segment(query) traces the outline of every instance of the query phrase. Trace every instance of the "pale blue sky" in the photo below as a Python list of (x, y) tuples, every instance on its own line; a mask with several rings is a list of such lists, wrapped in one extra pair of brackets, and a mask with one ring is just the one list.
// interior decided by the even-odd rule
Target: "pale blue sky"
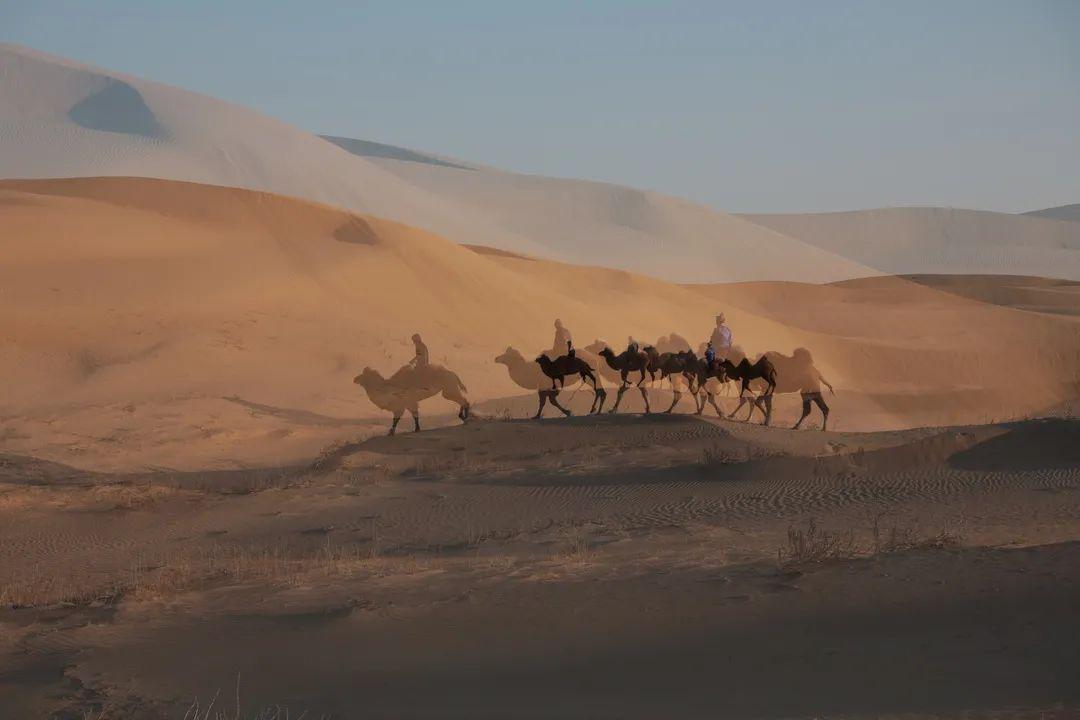
[(372, 2), (328, 0), (289, 4), (264, 0), (166, 2), (106, 0), (0, 0), (0, 39), (187, 88), (249, 106), (313, 131), (397, 144), (521, 171), (610, 181), (667, 192), (736, 212), (821, 211), (892, 205), (943, 205), (1014, 211), (1080, 201), (1080, 0), (773, 2), (492, 1)]

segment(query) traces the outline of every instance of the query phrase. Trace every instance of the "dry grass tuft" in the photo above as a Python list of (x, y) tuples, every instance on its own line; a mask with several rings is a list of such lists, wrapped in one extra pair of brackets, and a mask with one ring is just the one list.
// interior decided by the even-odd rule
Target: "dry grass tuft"
[(871, 529), (871, 555), (885, 554), (915, 549), (941, 549), (958, 546), (963, 538), (959, 533), (944, 527), (929, 535), (923, 534), (917, 521), (901, 523), (894, 522), (885, 527), (882, 523), (885, 513), (879, 513), (874, 517)]
[(819, 527), (813, 517), (807, 521), (805, 528), (789, 527), (787, 533), (787, 545), (778, 549), (777, 554), (778, 563), (783, 566), (789, 566), (821, 562), (854, 557), (857, 553), (853, 534), (849, 532), (831, 533)]
[(789, 527), (787, 534), (787, 544), (777, 549), (778, 563), (782, 566), (789, 566), (860, 557), (872, 557), (891, 553), (923, 549), (943, 549), (958, 546), (962, 540), (962, 534), (947, 527), (928, 534), (923, 532), (917, 520), (884, 523), (884, 512), (874, 516), (870, 532), (869, 543), (863, 544), (856, 542), (854, 534), (850, 531), (835, 534), (824, 531), (812, 517), (804, 527)]

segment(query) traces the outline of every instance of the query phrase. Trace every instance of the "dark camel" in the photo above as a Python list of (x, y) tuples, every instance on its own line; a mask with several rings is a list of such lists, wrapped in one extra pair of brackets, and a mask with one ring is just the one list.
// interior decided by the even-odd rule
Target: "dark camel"
[(537, 413), (533, 416), (535, 420), (540, 418), (548, 401), (567, 416), (571, 416), (571, 411), (561, 405), (557, 400), (558, 390), (547, 389), (547, 378), (537, 364), (528, 362), (522, 354), (512, 347), (507, 347), (506, 351), (495, 358), (495, 362), (506, 366), (511, 378), (516, 384), (525, 389), (537, 391), (539, 403)]
[(616, 413), (623, 395), (629, 385), (628, 376), (631, 372), (640, 372), (640, 378), (636, 385), (643, 398), (646, 415), (652, 411), (650, 406), (646, 389), (641, 387), (646, 375), (648, 364), (648, 356), (642, 351), (629, 348), (617, 356), (610, 348), (605, 346), (599, 353), (611, 368), (619, 372), (621, 381), (615, 404), (609, 412)]
[(553, 360), (545, 355), (539, 355), (535, 360), (544, 374), (552, 380), (552, 391), (556, 391), (564, 386), (566, 376), (579, 375), (583, 384), (588, 380), (594, 391), (594, 401), (589, 413), (599, 412), (597, 403), (601, 410), (606, 399), (606, 390), (600, 386), (591, 366), (583, 359), (573, 354), (566, 354)]
[[(772, 398), (777, 382), (777, 374), (774, 364), (767, 356), (763, 355), (753, 364), (745, 357), (736, 365), (726, 359), (719, 361), (718, 365), (724, 369), (727, 378), (741, 383), (739, 405), (727, 416), (732, 419), (743, 405), (750, 401), (751, 405), (747, 421), (752, 419), (754, 407), (760, 408), (764, 417), (763, 424), (767, 426), (771, 420)], [(761, 379), (766, 383), (766, 389), (759, 395), (754, 395), (750, 390), (749, 386), (752, 381)]]
[[(656, 374), (660, 373), (661, 384), (664, 379), (670, 379), (673, 396), (672, 403), (664, 413), (671, 413), (682, 398), (682, 384), (676, 385), (676, 378), (686, 378), (690, 386), (690, 393), (694, 393), (693, 379), (687, 374), (688, 366), (688, 358), (685, 352), (658, 352), (654, 346), (645, 346), (642, 350), (648, 358), (647, 370), (650, 376), (650, 382), (655, 382)], [(689, 352), (690, 358), (694, 355)]]
[[(764, 355), (772, 364), (776, 372), (776, 386), (771, 390), (772, 395), (800, 393), (802, 401), (802, 414), (793, 429), (799, 429), (810, 413), (812, 405), (817, 404), (822, 414), (822, 430), (826, 429), (831, 410), (822, 395), (822, 386), (827, 387), (831, 393), (835, 393), (832, 386), (815, 366), (810, 352), (805, 348), (796, 348), (790, 356), (774, 351), (768, 351)], [(751, 381), (750, 388), (760, 393), (768, 389), (767, 383), (762, 379)]]

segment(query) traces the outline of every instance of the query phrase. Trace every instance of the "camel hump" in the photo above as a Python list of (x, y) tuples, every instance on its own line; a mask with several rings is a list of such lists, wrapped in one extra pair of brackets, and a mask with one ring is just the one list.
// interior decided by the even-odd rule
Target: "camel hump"
[(403, 366), (388, 379), (390, 383), (402, 386), (446, 386), (460, 387), (464, 392), (466, 388), (456, 373), (441, 365), (432, 363), (418, 367), (410, 365)]

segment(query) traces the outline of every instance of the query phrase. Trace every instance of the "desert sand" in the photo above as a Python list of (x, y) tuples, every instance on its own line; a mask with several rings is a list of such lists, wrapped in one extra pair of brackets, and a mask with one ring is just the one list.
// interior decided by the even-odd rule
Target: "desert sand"
[[(67, 720), (287, 720), (291, 718), (1078, 718), (1080, 700), (1080, 225), (1066, 219), (929, 208), (808, 216), (738, 217), (635, 188), (515, 174), (447, 157), (342, 137), (322, 138), (221, 101), (10, 46), (0, 46), (0, 283), (0, 718)], [(587, 415), (594, 394), (573, 381), (557, 396), (575, 415), (530, 419), (549, 381), (531, 360), (552, 347), (557, 317), (592, 364), (586, 347), (679, 335), (697, 349), (721, 311), (746, 354), (806, 350), (833, 387), (828, 432), (817, 410), (798, 432), (799, 394), (777, 394), (772, 428), (726, 417), (738, 400), (731, 386), (717, 389), (721, 414), (685, 394), (670, 414), (645, 413), (641, 395), (628, 391), (618, 414)], [(412, 333), (420, 333), (434, 363), (455, 372), (472, 408), (463, 424), (456, 404), (437, 397), (419, 404), (422, 431), (385, 436), (391, 420), (353, 380), (366, 366), (388, 376), (413, 359)], [(657, 410), (672, 403), (671, 383), (646, 383), (646, 396)]]
[[(873, 277), (821, 285), (785, 282), (678, 285), (617, 270), (564, 264), (455, 242), (391, 221), (255, 191), (136, 177), (0, 182), (3, 408), (0, 424), (0, 690), (9, 717), (175, 719), (216, 708), (228, 717), (410, 717), (1070, 717), (1077, 705), (1080, 497), (1078, 402), (1080, 284), (1064, 280), (1008, 276)], [(799, 412), (798, 396), (778, 395), (774, 428), (695, 414), (689, 397), (670, 415), (641, 415), (641, 400), (628, 392), (620, 415), (584, 416), (591, 393), (567, 388), (561, 398), (580, 416), (529, 421), (538, 400), (493, 360), (512, 344), (527, 356), (551, 346), (553, 317), (561, 317), (582, 346), (593, 338), (706, 337), (720, 308), (746, 350), (812, 348), (815, 362), (837, 388), (829, 432), (787, 429)], [(410, 333), (422, 331), (433, 358), (464, 378), (475, 415), (463, 426), (443, 399), (421, 405), (426, 431), (383, 437), (388, 421), (350, 380), (364, 364), (388, 374), (411, 358)], [(662, 383), (648, 391), (661, 408), (671, 396)]]
[[(630, 335), (648, 342), (674, 331), (698, 343), (706, 339), (721, 308), (746, 352), (812, 350), (814, 361), (838, 389), (836, 429), (895, 429), (920, 425), (986, 422), (1039, 414), (1077, 396), (1080, 322), (1060, 308), (1077, 307), (1077, 286), (1059, 283), (1051, 292), (1057, 312), (1023, 310), (899, 278), (826, 285), (769, 282), (684, 287), (605, 268), (573, 266), (460, 245), (397, 223), (253, 191), (145, 179), (103, 178), (0, 182), (0, 248), (5, 258), (0, 274), (6, 298), (0, 316), (6, 330), (0, 362), (5, 377), (3, 448), (93, 470), (230, 468), (302, 462), (328, 444), (383, 428), (388, 419), (350, 381), (365, 365), (389, 374), (412, 358), (411, 333), (421, 332), (435, 361), (458, 372), (480, 412), (530, 412), (527, 398), (494, 357), (513, 345), (529, 359), (552, 343), (552, 320), (561, 317), (582, 346), (599, 337), (621, 350)], [(788, 422), (799, 409), (798, 397), (780, 396), (778, 422)], [(421, 412), (437, 418), (458, 408), (435, 398)], [(1001, 289), (1036, 281), (990, 280), (982, 286)], [(1024, 372), (1022, 384), (1003, 375), (1003, 363)], [(582, 390), (574, 399), (588, 407), (590, 394)]]
[[(336, 717), (930, 717), (1070, 717), (1077, 696), (1080, 496), (1080, 424), (1067, 420), (872, 433), (802, 432), (679, 415), (620, 415), (552, 420), (477, 420), (466, 425), (336, 446), (310, 465), (256, 478), (244, 473), (98, 474), (8, 456), (0, 480), (0, 565), (5, 573), (0, 670), (8, 709), (18, 713), (105, 708), (105, 717), (172, 718), (217, 699), (232, 713), (237, 691), (243, 713), (274, 706)], [(793, 549), (815, 531), (814, 553)]]

